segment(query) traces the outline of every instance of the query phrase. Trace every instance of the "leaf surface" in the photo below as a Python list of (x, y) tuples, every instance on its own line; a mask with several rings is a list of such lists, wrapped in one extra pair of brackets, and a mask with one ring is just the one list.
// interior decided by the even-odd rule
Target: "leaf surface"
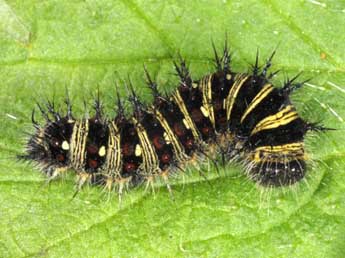
[[(344, 4), (339, 1), (237, 1), (233, 0), (215, 1), (162, 1), (124, 0), (120, 1), (14, 0), (8, 1), (0, 0), (0, 116), (3, 121), (0, 125), (0, 257), (122, 257), (126, 256), (143, 257), (215, 256), (222, 257), (339, 257), (345, 253), (345, 222), (344, 136), (345, 102), (345, 47)], [(302, 78), (313, 78), (308, 84), (294, 95), (293, 100), (302, 116), (311, 121), (321, 121), (325, 125), (339, 130), (308, 136), (306, 148), (313, 161), (306, 180), (294, 187), (282, 189), (262, 189), (244, 177), (242, 166), (233, 165), (225, 167), (219, 174), (211, 170), (208, 183), (193, 169), (173, 182), (175, 202), (171, 200), (164, 186), (159, 187), (155, 196), (140, 189), (131, 190), (119, 208), (116, 193), (108, 200), (97, 187), (84, 189), (73, 201), (73, 176), (45, 185), (46, 180), (33, 166), (17, 162), (14, 157), (22, 152), (24, 131), (32, 130), (29, 124), (35, 99), (55, 98), (56, 103), (63, 103), (66, 85), (73, 99), (75, 112), (81, 117), (84, 113), (83, 99), (91, 102), (99, 87), (110, 118), (114, 114), (112, 110), (115, 94), (114, 81), (126, 80), (129, 75), (142, 100), (150, 102), (151, 97), (144, 83), (143, 63), (147, 66), (156, 79), (162, 92), (174, 90), (178, 82), (173, 73), (172, 59), (179, 53), (186, 58), (195, 79), (213, 70), (211, 40), (221, 49), (227, 33), (233, 53), (232, 66), (235, 71), (247, 71), (254, 61), (257, 47), (260, 51), (261, 64), (278, 45), (273, 68), (283, 70), (275, 80), (277, 86), (281, 85), (285, 77), (304, 71)], [(125, 90), (120, 88), (125, 99)]]

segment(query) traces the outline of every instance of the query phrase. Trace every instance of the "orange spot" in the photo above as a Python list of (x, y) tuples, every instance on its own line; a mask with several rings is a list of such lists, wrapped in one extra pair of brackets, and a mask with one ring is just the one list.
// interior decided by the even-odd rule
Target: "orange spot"
[(59, 162), (63, 162), (65, 160), (65, 156), (62, 154), (58, 154), (56, 157), (56, 158)]
[(125, 164), (124, 169), (128, 172), (130, 172), (136, 169), (136, 167), (134, 163), (129, 162)]
[(89, 167), (93, 168), (97, 168), (98, 164), (98, 162), (96, 160), (90, 159), (89, 158), (88, 163)]
[(214, 105), (214, 109), (217, 111), (223, 109), (222, 102), (221, 100), (217, 101), (216, 101)]
[(88, 145), (86, 148), (88, 153), (93, 154), (99, 153), (98, 152), (98, 147), (96, 145), (92, 144)]
[(165, 143), (163, 139), (158, 135), (153, 138), (153, 142), (154, 146), (158, 149), (161, 149), (164, 145)]
[(164, 163), (169, 163), (171, 158), (170, 155), (171, 154), (165, 153), (161, 156), (161, 161)]
[(194, 146), (194, 142), (193, 139), (187, 139), (185, 143), (186, 147), (190, 149)]
[(202, 121), (203, 117), (203, 115), (200, 110), (196, 109), (193, 109), (191, 112), (191, 116), (194, 121), (195, 122), (197, 123)]
[(183, 136), (185, 133), (185, 127), (180, 123), (178, 122), (173, 125), (174, 132), (175, 132), (177, 136)]
[(122, 153), (124, 156), (128, 156), (133, 155), (134, 151), (134, 146), (128, 143), (125, 143), (122, 147)]
[(210, 128), (208, 127), (203, 127), (202, 129), (202, 133), (205, 135), (209, 135), (210, 131)]

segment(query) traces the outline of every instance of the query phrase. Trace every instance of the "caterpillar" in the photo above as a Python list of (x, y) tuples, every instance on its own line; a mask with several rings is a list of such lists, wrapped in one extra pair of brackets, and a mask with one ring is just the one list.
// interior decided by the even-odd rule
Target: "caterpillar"
[(226, 43), (220, 57), (213, 43), (215, 72), (204, 76), (198, 80), (193, 80), (185, 61), (181, 57), (179, 62), (173, 62), (179, 79), (179, 85), (172, 94), (162, 94), (146, 69), (146, 83), (151, 90), (153, 97), (153, 103), (149, 105), (142, 102), (136, 94), (130, 81), (126, 86), (129, 92), (129, 99), (133, 107), (133, 114), (126, 117), (123, 103), (117, 90), (117, 113), (114, 119), (105, 119), (99, 96), (94, 103), (95, 114), (90, 118), (76, 119), (72, 113), (72, 105), (67, 93), (66, 101), (67, 113), (63, 115), (56, 111), (53, 103), (48, 101), (44, 106), (37, 104), (46, 122), (42, 127), (35, 119), (35, 108), (32, 113), (32, 120), (35, 130), (26, 144), (26, 151), (20, 158), (36, 162), (44, 173), (51, 179), (56, 178), (70, 168), (77, 173), (77, 188), (80, 189), (86, 183), (104, 186), (108, 190), (118, 189), (120, 196), (125, 187), (138, 185), (144, 182), (149, 185), (158, 177), (163, 178), (170, 192), (171, 190), (168, 180), (170, 176), (190, 165), (198, 166), (207, 158), (218, 163), (217, 159), (220, 155), (224, 164), (236, 160), (244, 164), (246, 174), (257, 183), (264, 186), (284, 186), (293, 184), (304, 178), (307, 170), (307, 157), (304, 145), (304, 139), (308, 131), (322, 131), (327, 129), (318, 123), (307, 122), (299, 116), (290, 99), (291, 93), (302, 86), (305, 82), (296, 82), (298, 75), (291, 79), (286, 79), (282, 87), (274, 87), (271, 81), (276, 72), (268, 73), (275, 50), (263, 66), (259, 66), (259, 55), (257, 51), (255, 62), (248, 73), (237, 73), (231, 70), (231, 54)]

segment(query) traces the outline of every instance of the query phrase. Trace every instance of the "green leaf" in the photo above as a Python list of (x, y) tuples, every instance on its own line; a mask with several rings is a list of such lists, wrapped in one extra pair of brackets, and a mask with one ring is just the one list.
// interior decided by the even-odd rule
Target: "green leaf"
[[(0, 257), (156, 257), (203, 256), (226, 257), (339, 257), (345, 254), (345, 176), (344, 148), (345, 90), (345, 35), (344, 16), (345, 4), (340, 1), (285, 1), (281, 0), (245, 1), (233, 0), (215, 1), (175, 1), (45, 0), (0, 0), (0, 116), (2, 120), (0, 126)], [(273, 68), (284, 71), (274, 80), (279, 87), (286, 75), (292, 76), (303, 70), (303, 78), (313, 78), (306, 86), (295, 94), (293, 99), (300, 113), (310, 121), (322, 121), (324, 125), (338, 130), (309, 135), (306, 147), (313, 163), (306, 180), (292, 187), (281, 189), (267, 189), (257, 186), (243, 175), (243, 168), (238, 165), (226, 166), (219, 175), (214, 171), (210, 171), (208, 183), (192, 168), (173, 182), (174, 202), (164, 186), (157, 186), (158, 191), (155, 195), (140, 188), (129, 191), (120, 207), (115, 193), (108, 199), (99, 187), (85, 188), (73, 199), (73, 175), (46, 185), (46, 178), (32, 166), (17, 161), (14, 156), (22, 152), (24, 131), (31, 131), (30, 118), (35, 99), (42, 100), (55, 97), (56, 102), (62, 104), (66, 85), (71, 94), (77, 114), (84, 115), (83, 99), (91, 102), (99, 86), (109, 115), (114, 115), (111, 110), (115, 95), (114, 81), (126, 80), (128, 74), (143, 100), (150, 102), (151, 98), (144, 82), (143, 63), (158, 81), (160, 89), (170, 91), (176, 88), (176, 79), (173, 74), (172, 58), (179, 53), (187, 59), (195, 79), (213, 70), (211, 40), (221, 49), (227, 33), (233, 52), (233, 70), (246, 71), (255, 58), (256, 48), (260, 49), (261, 63), (278, 46)], [(121, 94), (125, 97), (125, 90), (121, 88)]]

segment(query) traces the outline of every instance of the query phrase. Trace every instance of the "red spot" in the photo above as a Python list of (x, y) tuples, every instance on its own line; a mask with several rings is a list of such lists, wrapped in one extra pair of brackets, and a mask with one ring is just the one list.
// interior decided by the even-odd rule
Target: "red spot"
[(92, 144), (88, 145), (86, 148), (88, 153), (90, 154), (94, 154), (98, 153), (98, 147), (96, 145)]
[(131, 172), (135, 170), (136, 169), (136, 165), (133, 163), (129, 162), (124, 165), (124, 169), (128, 172)]
[(92, 168), (97, 168), (98, 166), (98, 162), (96, 160), (90, 159), (89, 158), (88, 163), (89, 167)]
[(214, 109), (217, 111), (221, 110), (223, 108), (222, 103), (222, 101), (216, 101), (214, 105)]
[(225, 122), (226, 120), (226, 114), (224, 113), (222, 114), (221, 114), (216, 118), (220, 121), (221, 121)]
[(164, 153), (161, 157), (161, 161), (164, 163), (169, 163), (171, 159), (171, 158), (170, 154), (166, 153)]
[(191, 116), (193, 120), (193, 121), (197, 123), (202, 121), (203, 117), (203, 115), (200, 110), (196, 109), (193, 109), (191, 112)]
[(194, 144), (194, 143), (193, 139), (187, 139), (185, 142), (185, 146), (189, 149), (193, 148)]
[(58, 154), (56, 157), (56, 158), (59, 162), (63, 162), (65, 160), (65, 156), (62, 154)]
[(227, 122), (225, 118), (220, 118), (217, 122), (218, 124), (222, 126), (226, 126), (226, 122)]
[(210, 128), (208, 127), (203, 127), (202, 129), (202, 133), (205, 135), (209, 135), (210, 131)]
[(174, 132), (175, 132), (177, 136), (182, 136), (184, 135), (186, 131), (184, 125), (178, 122), (176, 122), (176, 124), (175, 122), (173, 126)]
[(124, 143), (122, 147), (122, 154), (125, 156), (129, 156), (133, 155), (134, 151), (134, 147), (133, 145), (128, 143)]
[(158, 149), (161, 149), (163, 147), (165, 143), (162, 137), (158, 135), (156, 136), (154, 136), (153, 141), (154, 146)]

